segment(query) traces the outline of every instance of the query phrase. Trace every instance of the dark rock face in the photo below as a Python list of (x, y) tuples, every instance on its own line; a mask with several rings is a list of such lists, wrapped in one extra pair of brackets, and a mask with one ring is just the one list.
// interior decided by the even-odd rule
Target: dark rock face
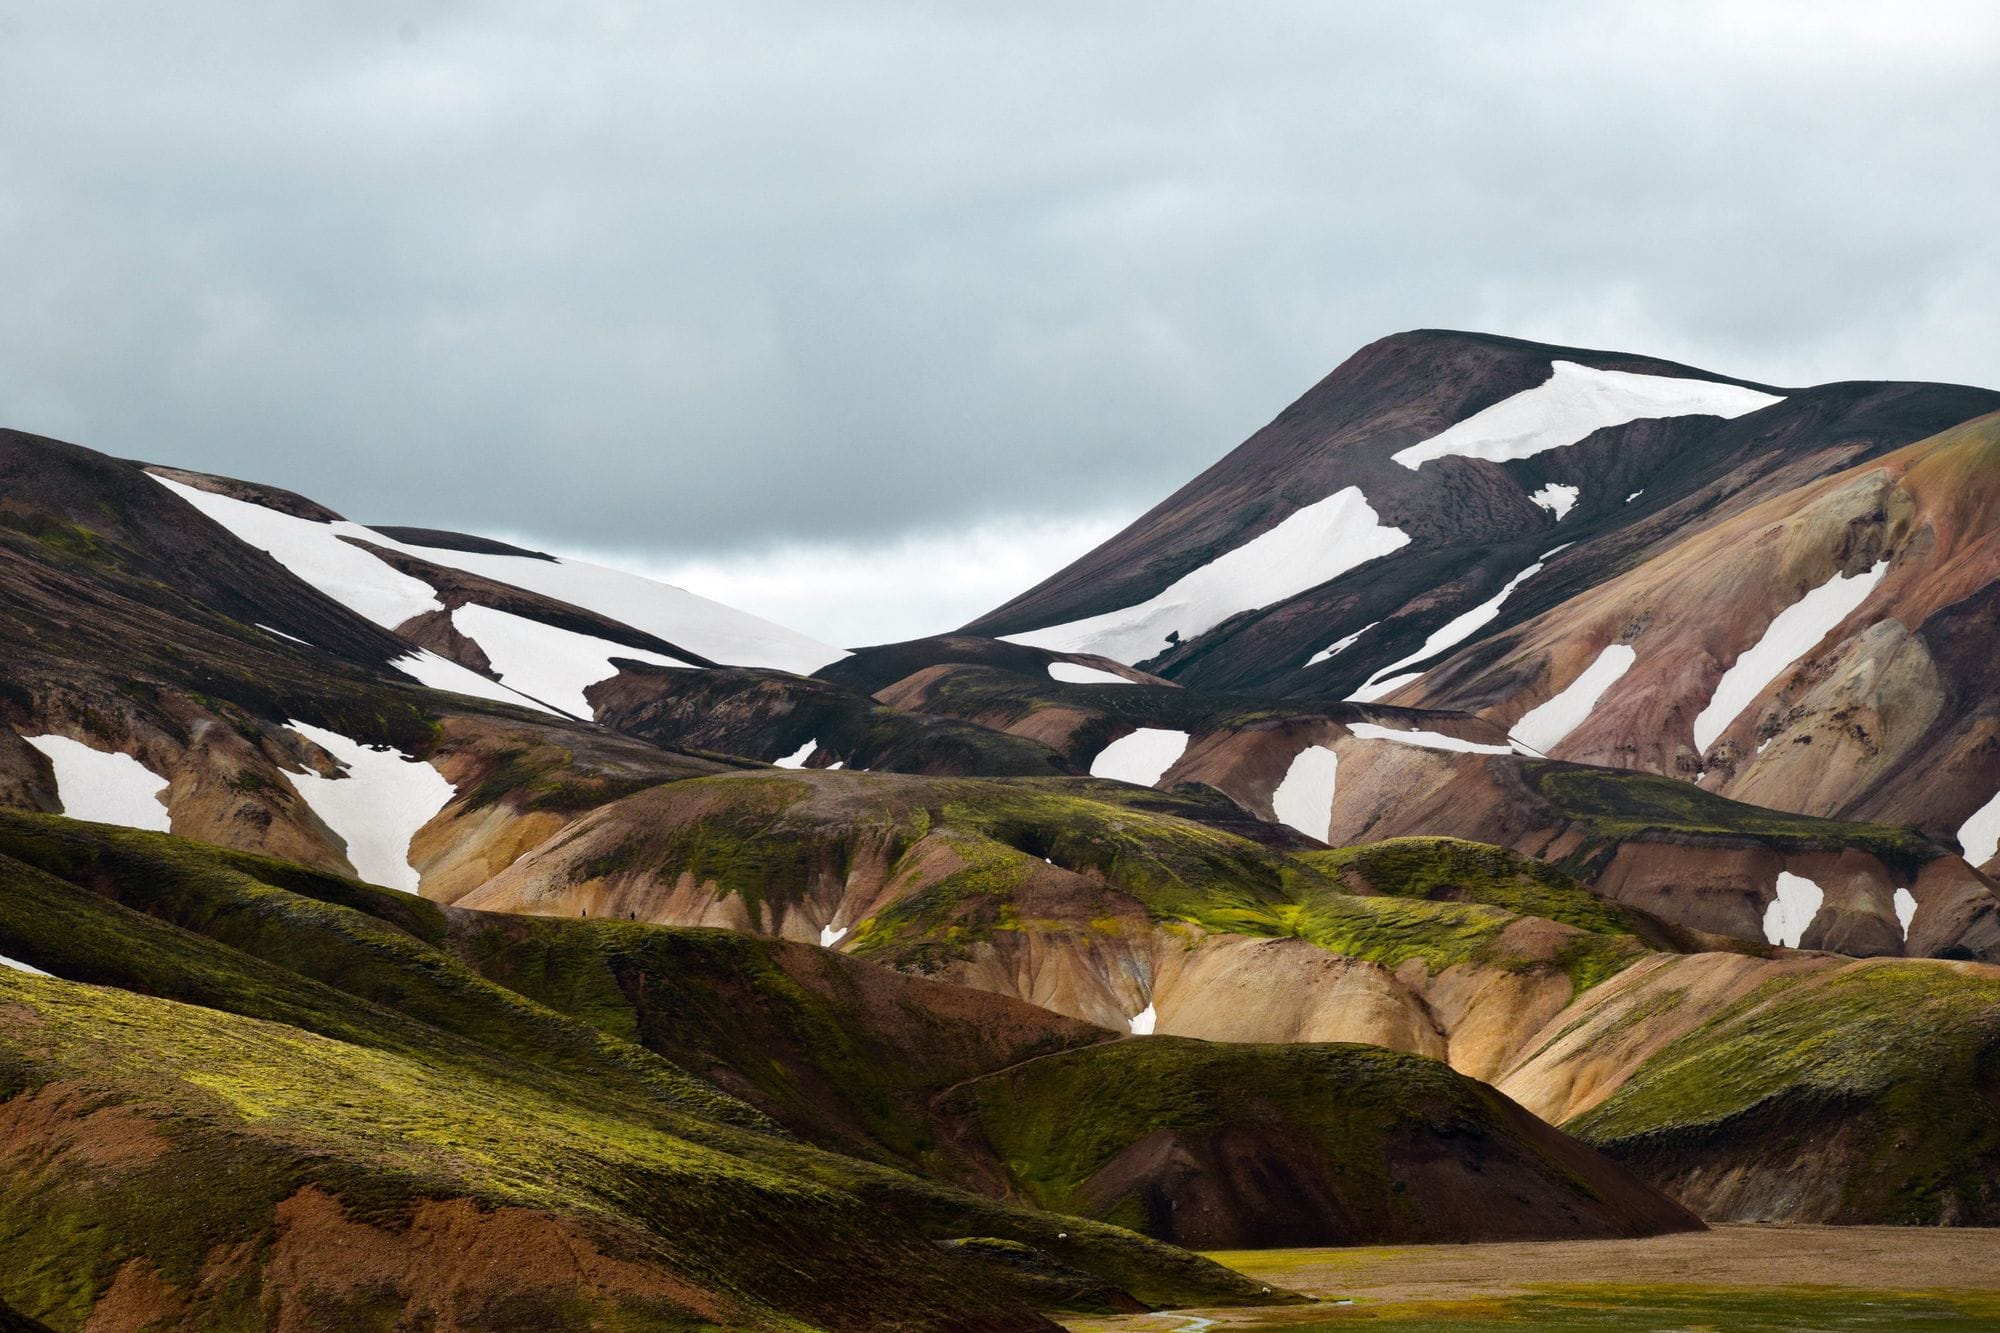
[[(1850, 383), (1786, 392), (1782, 402), (1730, 420), (1708, 415), (1645, 419), (1598, 431), (1576, 444), (1505, 464), (1451, 456), (1406, 469), (1390, 455), (1549, 377), (1554, 359), (1602, 369), (1757, 386), (1658, 360), (1466, 334), (1427, 331), (1390, 337), (1363, 349), (1237, 449), (1092, 553), (965, 628), (989, 635), (1014, 634), (1135, 605), (1223, 553), (1269, 530), (1298, 509), (1351, 486), (1359, 487), (1383, 522), (1409, 534), (1410, 545), (1312, 590), (1239, 615), (1142, 665), (1187, 686), (1335, 699), (1344, 696), (1383, 665), (1418, 649), (1432, 630), (1482, 602), (1557, 543), (1572, 548), (1512, 597), (1481, 635), (1491, 636), (1636, 564), (1685, 532), (1812, 479), (1874, 457), (2000, 407), (2000, 393), (1946, 384)], [(1560, 520), (1528, 497), (1552, 482), (1578, 488), (1577, 507)], [(1316, 651), (1372, 623), (1366, 642), (1326, 663), (1305, 665)]]

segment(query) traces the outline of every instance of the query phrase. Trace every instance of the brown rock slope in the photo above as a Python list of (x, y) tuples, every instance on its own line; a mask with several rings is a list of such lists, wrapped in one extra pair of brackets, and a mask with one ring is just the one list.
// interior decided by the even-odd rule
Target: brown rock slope
[[(1995, 743), (1996, 698), (1989, 647), (2000, 550), (1994, 491), (2000, 472), (2000, 416), (1989, 416), (1777, 497), (1687, 538), (1628, 573), (1581, 594), (1495, 639), (1447, 659), (1393, 697), (1397, 702), (1477, 711), (1504, 727), (1570, 684), (1607, 646), (1626, 644), (1636, 659), (1550, 752), (1558, 757), (1687, 777), (1741, 801), (1828, 816), (1912, 823), (1948, 839), (2000, 788), (2000, 746)], [(1769, 682), (1746, 696), (1739, 711), (1713, 715), (1698, 745), (1694, 726), (1727, 672), (1763, 639), (1774, 620), (1835, 578), (1870, 581), (1867, 596), (1833, 624), (1815, 624), (1774, 660)]]

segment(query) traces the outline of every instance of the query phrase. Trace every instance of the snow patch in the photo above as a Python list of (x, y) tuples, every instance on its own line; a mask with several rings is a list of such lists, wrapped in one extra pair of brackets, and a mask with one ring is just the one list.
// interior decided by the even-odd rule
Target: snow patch
[(816, 737), (809, 740), (791, 754), (773, 761), (776, 767), (791, 769), (800, 769), (817, 747), (818, 743)]
[(130, 754), (100, 751), (64, 736), (47, 735), (22, 738), (51, 761), (63, 814), (71, 818), (161, 832), (170, 831), (170, 815), (162, 800), (170, 785)]
[(258, 622), (255, 627), (269, 634), (309, 647), (313, 646), (308, 641), (265, 624)]
[(844, 937), (849, 933), (849, 928), (845, 927), (837, 929), (830, 924), (821, 929), (819, 937), (819, 944), (825, 948), (832, 948)]
[(1085, 684), (1107, 684), (1130, 685), (1138, 683), (1110, 671), (1072, 662), (1050, 662), (1046, 668), (1050, 677), (1058, 682)]
[(1588, 718), (1606, 691), (1629, 670), (1636, 660), (1636, 650), (1629, 645), (1614, 644), (1605, 648), (1579, 676), (1560, 692), (1522, 716), (1510, 732), (1510, 737), (1538, 753), (1547, 754)]
[(51, 978), (52, 974), (28, 964), (0, 954), (0, 965), (31, 975)]
[(1453, 455), (1499, 462), (1520, 459), (1576, 443), (1597, 430), (1641, 419), (1700, 414), (1734, 418), (1781, 401), (1781, 396), (1712, 381), (1594, 369), (1566, 360), (1555, 360), (1550, 380), (1493, 404), (1424, 441), (1392, 454), (1394, 461), (1414, 471), (1425, 462)]
[(1432, 731), (1419, 729), (1402, 730), (1371, 723), (1349, 723), (1347, 729), (1358, 740), (1380, 740), (1432, 749), (1487, 754), (1514, 754), (1512, 745), (1481, 743)]
[(1901, 929), (1902, 939), (1907, 942), (1911, 925), (1918, 908), (1917, 900), (1908, 888), (1896, 888), (1893, 897), (1893, 908)]
[(1097, 754), (1090, 767), (1090, 776), (1117, 780), (1149, 787), (1155, 785), (1169, 768), (1184, 754), (1190, 739), (1190, 733), (1173, 729), (1141, 728), (1112, 742)]
[(1088, 653), (1130, 663), (1148, 660), (1170, 647), (1169, 633), (1185, 643), (1239, 612), (1267, 606), (1303, 592), (1406, 545), (1411, 538), (1399, 529), (1384, 525), (1359, 488), (1349, 486), (1288, 516), (1278, 525), (1178, 579), (1154, 597), (1133, 606), (1060, 625), (1003, 637), (1009, 642), (1064, 652)]
[(1628, 504), (1640, 497), (1644, 492), (1644, 487), (1639, 490), (1636, 490), (1625, 497), (1624, 503)]
[(1768, 943), (1796, 949), (1824, 900), (1823, 890), (1814, 881), (1787, 871), (1778, 873), (1775, 885), (1776, 896), (1768, 907), (1762, 924)]
[(1533, 503), (1550, 511), (1559, 523), (1575, 505), (1580, 497), (1580, 487), (1555, 483), (1548, 483), (1528, 497)]
[(392, 668), (433, 689), (522, 706), (558, 716), (562, 715), (559, 711), (538, 700), (526, 696), (427, 649), (418, 649), (414, 652), (389, 662)]
[(1371, 680), (1347, 696), (1347, 701), (1358, 702), (1371, 702), (1387, 696), (1403, 686), (1420, 678), (1424, 673), (1419, 671), (1400, 674), (1387, 679)]
[(503, 685), (587, 720), (594, 716), (584, 692), (587, 687), (618, 674), (610, 659), (623, 658), (672, 667), (688, 668), (690, 663), (659, 653), (629, 647), (471, 602), (452, 611), (452, 625), (479, 645)]
[(1741, 653), (1720, 680), (1710, 700), (1693, 722), (1693, 732), (1697, 750), (1705, 753), (1728, 726), (1788, 667), (1810, 651), (1861, 605), (1885, 575), (1890, 563), (1886, 558), (1864, 572), (1852, 577), (1838, 574), (1779, 613), (1752, 647)]
[(320, 819), (346, 842), (348, 859), (361, 879), (373, 884), (416, 893), (420, 875), (407, 859), (412, 838), (454, 797), (454, 788), (434, 767), (388, 748), (371, 747), (336, 732), (292, 720), (285, 724), (345, 766), (345, 775), (330, 779), (313, 770), (286, 774), (295, 789)]
[(1337, 754), (1330, 748), (1319, 744), (1302, 749), (1295, 757), (1272, 796), (1273, 812), (1279, 821), (1323, 842), (1330, 841), (1331, 805), (1336, 792)]
[(1365, 633), (1381, 622), (1377, 621), (1366, 625), (1310, 657), (1304, 665), (1309, 666), (1328, 660), (1349, 648)]
[(1129, 1031), (1133, 1035), (1150, 1035), (1154, 1033), (1157, 1017), (1155, 1005), (1149, 1001), (1147, 1006), (1128, 1020)]
[(1369, 702), (1382, 697), (1421, 674), (1393, 675), (1402, 668), (1427, 659), (1465, 640), (1496, 618), (1502, 605), (1516, 588), (1543, 568), (1543, 563), (1539, 560), (1514, 576), (1493, 597), (1456, 617), (1430, 634), (1418, 650), (1378, 670), (1368, 682), (1347, 697), (1348, 701)]
[(2000, 853), (2000, 792), (1996, 792), (1994, 796), (1973, 813), (1961, 826), (1957, 835), (1966, 861), (1976, 867), (1982, 865)]

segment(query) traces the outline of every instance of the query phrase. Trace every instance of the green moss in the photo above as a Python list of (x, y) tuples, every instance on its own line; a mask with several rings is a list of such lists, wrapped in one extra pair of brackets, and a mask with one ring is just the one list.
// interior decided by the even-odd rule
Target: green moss
[(1615, 1094), (1564, 1127), (1607, 1150), (1669, 1172), (1716, 1144), (1748, 1152), (1761, 1143), (1773, 1159), (1838, 1140), (1860, 1143), (1851, 1160), (1814, 1150), (1824, 1168), (1842, 1173), (1847, 1207), (1853, 1215), (1916, 1223), (2000, 1213), (1990, 1181), (2000, 1162), (2000, 1129), (1986, 1109), (2000, 1092), (2000, 980), (1936, 962), (1898, 960), (1774, 978), (1651, 1057)]
[(1596, 846), (1582, 849), (1577, 856), (1586, 859), (1605, 844), (1652, 835), (1700, 837), (1749, 837), (1784, 850), (1821, 851), (1855, 848), (1871, 853), (1902, 875), (1913, 875), (1922, 864), (1944, 853), (1942, 849), (1911, 828), (1819, 819), (1731, 801), (1689, 783), (1657, 775), (1545, 763), (1523, 765), (1528, 778), (1559, 813), (1589, 830)]
[(1517, 915), (1536, 916), (1604, 934), (1631, 934), (1635, 927), (1625, 914), (1555, 867), (1504, 848), (1447, 837), (1407, 837), (1320, 852), (1302, 852), (1297, 858), (1332, 874), (1357, 876), (1370, 891), (1402, 897), (1473, 902), (1499, 907)]
[[(1581, 1201), (1595, 1198), (1589, 1187), (1520, 1132), (1524, 1118), (1489, 1088), (1422, 1057), (1364, 1045), (1228, 1045), (1154, 1036), (1052, 1055), (963, 1085), (939, 1101), (939, 1108), (990, 1148), (1012, 1187), (1042, 1206), (1165, 1236), (1182, 1234), (1173, 1206), (1146, 1173), (1129, 1174), (1127, 1151), (1155, 1136), (1172, 1135), (1177, 1150), (1222, 1171), (1243, 1170), (1249, 1183), (1282, 1170), (1296, 1189), (1334, 1199), (1316, 1225), (1318, 1243), (1368, 1236), (1437, 1234), (1436, 1199), (1408, 1188), (1398, 1169), (1412, 1155), (1451, 1154), (1570, 1188)], [(1250, 1144), (1259, 1142), (1278, 1155), (1260, 1160)], [(1253, 1230), (1260, 1224), (1253, 1215), (1238, 1223)]]

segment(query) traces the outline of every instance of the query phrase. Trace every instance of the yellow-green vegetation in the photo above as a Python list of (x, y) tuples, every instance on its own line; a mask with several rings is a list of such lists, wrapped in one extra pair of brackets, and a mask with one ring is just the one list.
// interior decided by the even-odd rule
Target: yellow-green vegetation
[[(1398, 1205), (1383, 1147), (1386, 1136), (1407, 1119), (1434, 1117), (1433, 1124), (1471, 1126), (1476, 1086), (1437, 1062), (1376, 1047), (1347, 1044), (1272, 1047), (1220, 1045), (1163, 1037), (1070, 1053), (975, 1081), (954, 1090), (940, 1109), (976, 1124), (1016, 1188), (1040, 1206), (1063, 1212), (1091, 1214), (1158, 1235), (1174, 1225), (1166, 1200), (1136, 1190), (1111, 1200), (1084, 1198), (1097, 1173), (1150, 1133), (1165, 1132), (1190, 1137), (1213, 1133), (1252, 1118), (1298, 1126), (1337, 1167), (1347, 1208), (1380, 1236)], [(1305, 1242), (1336, 1243), (1342, 1237), (1315, 1237)]]
[(996, 1165), (1023, 1196), (1046, 1208), (1105, 1220), (1183, 1243), (1271, 1244), (1544, 1236), (1567, 1229), (1582, 1234), (1643, 1234), (1690, 1224), (1673, 1204), (1635, 1189), (1613, 1201), (1597, 1191), (1616, 1176), (1488, 1087), (1432, 1060), (1363, 1044), (1229, 1045), (1155, 1036), (1051, 1055), (962, 1085), (940, 1100), (938, 1108), (991, 1148)]
[[(0, 951), (58, 973), (52, 981), (0, 968), (0, 1094), (18, 1109), (37, 1096), (55, 1129), (40, 1169), (0, 1174), (0, 1300), (63, 1326), (78, 1326), (124, 1260), (145, 1254), (204, 1327), (261, 1326), (259, 1258), (274, 1244), (273, 1209), (308, 1185), (328, 1191), (353, 1219), (396, 1228), (424, 1198), (528, 1210), (579, 1229), (601, 1248), (714, 1296), (749, 1325), (780, 1326), (789, 1318), (895, 1328), (937, 1326), (974, 1309), (1028, 1311), (1007, 1268), (936, 1245), (969, 1234), (1016, 1241), (1149, 1302), (1255, 1298), (1256, 1287), (1193, 1256), (1122, 1232), (1008, 1207), (794, 1141), (749, 1107), (629, 1039), (657, 1016), (613, 996), (647, 988), (649, 971), (731, 965), (727, 949), (682, 956), (647, 943), (648, 927), (549, 922), (540, 954), (483, 942), (473, 916), (288, 865), (163, 836), (11, 813), (0, 817)], [(615, 1293), (513, 1312), (536, 1326), (686, 1327), (685, 1311), (664, 1297)], [(375, 1284), (314, 1312), (326, 1326), (363, 1327), (394, 1319), (401, 1299), (393, 1284)], [(137, 1124), (144, 1151), (106, 1156), (87, 1149), (102, 1114)], [(771, 977), (750, 970), (706, 1020), (720, 1027), (726, 1005), (756, 1006)], [(232, 1256), (232, 1281), (195, 1288), (220, 1255)], [(638, 964), (601, 976), (607, 939)], [(484, 978), (464, 958), (480, 958), (519, 990)], [(535, 991), (588, 1017), (589, 1023), (528, 998)], [(557, 925), (587, 929), (584, 942), (553, 940)], [(685, 995), (703, 984), (692, 972), (673, 981)]]
[(949, 992), (817, 949), (711, 929), (662, 929), (630, 923), (466, 915), (458, 921), (458, 949), (488, 976), (698, 1072), (716, 1069), (743, 1096), (796, 1133), (823, 1146), (953, 1179), (966, 1175), (957, 1157), (941, 1148), (929, 1107), (942, 1089), (992, 1070), (1064, 1049), (1110, 1039), (1104, 1030), (1072, 1020), (996, 998)]
[[(854, 928), (847, 950), (904, 969), (936, 973), (1002, 931), (1107, 931), (1136, 904), (1157, 924), (1225, 933), (1302, 938), (1336, 953), (1391, 965), (1419, 958), (1434, 970), (1469, 962), (1514, 969), (1557, 968), (1581, 991), (1613, 975), (1642, 951), (1625, 918), (1557, 870), (1503, 849), (1445, 838), (1401, 839), (1371, 847), (1312, 852), (1267, 845), (1229, 827), (1261, 828), (1224, 800), (1074, 779), (948, 779), (844, 774), (828, 789), (762, 774), (705, 778), (675, 785), (673, 800), (698, 810), (575, 863), (568, 873), (577, 882), (634, 871), (668, 879), (684, 873), (757, 906), (801, 898), (815, 876), (843, 878), (864, 848), (885, 858), (889, 880), (908, 889)], [(1017, 894), (1044, 861), (1085, 879), (1061, 921), (1020, 911)], [(1524, 950), (1502, 936), (1523, 915), (1544, 916), (1576, 930), (1569, 939)]]
[(1907, 877), (1946, 850), (1908, 827), (1820, 819), (1736, 802), (1681, 780), (1652, 774), (1541, 762), (1523, 765), (1530, 780), (1561, 816), (1587, 828), (1593, 837), (1570, 860), (1579, 865), (1604, 854), (1615, 843), (1652, 834), (1702, 838), (1747, 837), (1787, 851), (1834, 851), (1851, 848), (1868, 852)]
[(1843, 1203), (1833, 1220), (1881, 1220), (1908, 1223), (2000, 1222), (2000, 1127), (1990, 1111), (2000, 1093), (2000, 980), (1981, 969), (1925, 960), (1896, 960), (1774, 978), (1653, 1056), (1615, 1094), (1564, 1127), (1667, 1185), (1711, 1160), (1783, 1164), (1833, 1183)]
[(1634, 924), (1624, 913), (1554, 866), (1505, 848), (1448, 837), (1400, 837), (1367, 844), (1296, 854), (1299, 860), (1331, 874), (1354, 877), (1365, 890), (1398, 897), (1482, 903), (1520, 915), (1541, 917), (1601, 934), (1634, 933)]

